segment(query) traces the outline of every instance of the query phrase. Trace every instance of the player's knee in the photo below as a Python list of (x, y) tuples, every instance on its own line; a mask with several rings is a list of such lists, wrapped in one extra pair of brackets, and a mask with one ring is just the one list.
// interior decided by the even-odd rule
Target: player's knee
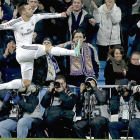
[(50, 48), (53, 46), (49, 45), (46, 45), (46, 53), (49, 54)]
[(31, 84), (31, 80), (23, 80), (24, 87), (29, 87)]

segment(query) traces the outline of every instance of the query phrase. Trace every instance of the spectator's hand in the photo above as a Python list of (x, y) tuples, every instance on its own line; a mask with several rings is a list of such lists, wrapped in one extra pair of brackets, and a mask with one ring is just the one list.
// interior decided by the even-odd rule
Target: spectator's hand
[(93, 26), (95, 26), (96, 22), (94, 18), (90, 18), (92, 19), (89, 19), (89, 23)]
[(12, 98), (13, 101), (16, 105), (17, 103), (20, 98), (18, 94), (17, 95), (15, 98)]
[(51, 19), (51, 23), (55, 25), (56, 24), (56, 20), (55, 19)]
[(58, 46), (62, 48), (64, 47), (64, 44), (59, 44)]
[(50, 11), (51, 13), (55, 13), (55, 9), (52, 7), (50, 7)]
[(0, 8), (0, 19), (2, 19), (4, 14), (1, 6)]
[(3, 55), (4, 59), (5, 58), (9, 55), (9, 48), (7, 47), (4, 54)]
[(81, 83), (80, 88), (80, 93), (84, 93), (83, 92), (86, 88), (86, 87), (84, 83)]
[(64, 12), (62, 12), (61, 15), (61, 17), (67, 17), (66, 13)]
[(98, 11), (98, 8), (96, 4), (94, 3), (96, 2), (91, 1), (91, 5), (92, 5), (95, 11)]
[(10, 100), (11, 96), (11, 92), (7, 92), (5, 97), (4, 100), (5, 101), (6, 101)]
[(13, 17), (13, 18), (17, 18), (17, 12), (18, 14), (17, 6), (15, 10), (14, 8)]
[(70, 14), (73, 10), (73, 6), (72, 5), (70, 6), (69, 7), (66, 12), (69, 17)]
[(32, 40), (32, 42), (35, 42), (35, 38), (37, 37), (37, 33), (35, 32), (34, 32)]
[(54, 82), (51, 82), (50, 85), (49, 91), (52, 92), (53, 92), (54, 88)]

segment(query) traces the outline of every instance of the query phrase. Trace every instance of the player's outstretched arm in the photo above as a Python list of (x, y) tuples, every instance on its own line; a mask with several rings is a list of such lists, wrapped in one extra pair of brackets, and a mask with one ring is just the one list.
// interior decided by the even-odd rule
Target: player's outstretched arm
[(37, 20), (38, 23), (39, 20), (46, 19), (56, 18), (67, 17), (66, 13), (64, 12), (60, 13), (47, 13), (37, 14), (33, 14), (37, 17), (34, 18)]

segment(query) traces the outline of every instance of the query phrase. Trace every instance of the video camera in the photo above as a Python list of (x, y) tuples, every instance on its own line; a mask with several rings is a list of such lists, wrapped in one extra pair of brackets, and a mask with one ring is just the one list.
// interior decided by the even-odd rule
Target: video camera
[(136, 83), (132, 82), (129, 82), (127, 88), (129, 90), (133, 91), (133, 93), (136, 92), (140, 92), (140, 86), (137, 86)]
[(11, 93), (11, 97), (14, 98), (18, 95), (16, 94), (24, 96), (29, 96), (31, 94), (35, 96), (38, 96), (40, 88), (38, 86), (32, 85), (30, 87), (26, 88), (21, 88), (17, 90), (13, 90)]

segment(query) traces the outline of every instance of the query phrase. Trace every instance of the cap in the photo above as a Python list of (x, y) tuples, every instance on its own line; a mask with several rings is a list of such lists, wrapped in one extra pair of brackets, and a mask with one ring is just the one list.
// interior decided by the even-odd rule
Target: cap
[(96, 83), (97, 86), (97, 79), (95, 75), (90, 75), (86, 77), (85, 82), (85, 83), (92, 80)]
[(50, 41), (53, 46), (53, 42), (51, 38), (49, 37), (45, 37), (47, 38), (44, 38), (42, 43), (46, 40)]

